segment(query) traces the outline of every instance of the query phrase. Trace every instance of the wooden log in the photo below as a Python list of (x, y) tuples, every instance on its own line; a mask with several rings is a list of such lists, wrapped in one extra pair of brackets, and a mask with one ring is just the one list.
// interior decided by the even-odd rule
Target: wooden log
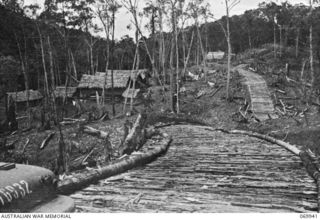
[(130, 156), (126, 159), (117, 163), (106, 166), (99, 169), (94, 169), (89, 171), (76, 174), (59, 182), (57, 191), (62, 194), (67, 194), (75, 191), (85, 187), (86, 186), (99, 180), (107, 178), (124, 172), (135, 167), (143, 165), (152, 161), (167, 151), (172, 139), (167, 134), (163, 133), (162, 135), (163, 139), (163, 144), (159, 147), (158, 147), (153, 150), (146, 153), (140, 155)]
[(109, 137), (109, 133), (104, 131), (93, 128), (88, 126), (84, 126), (83, 128), (83, 132), (91, 135), (96, 136), (102, 139), (105, 139)]
[(215, 129), (226, 133), (233, 134), (239, 134), (246, 135), (254, 137), (271, 142), (280, 146), (283, 147), (291, 152), (296, 155), (299, 156), (301, 150), (300, 150), (295, 146), (281, 140), (279, 140), (268, 135), (265, 135), (249, 131), (239, 130), (233, 130), (229, 131), (222, 129)]
[(286, 113), (286, 106), (280, 98), (279, 100), (283, 108), (283, 111), (285, 115)]
[(22, 150), (22, 154), (24, 154), (25, 150), (28, 145), (30, 141), (30, 140), (31, 139), (27, 138), (26, 142), (23, 147)]
[(286, 94), (286, 92), (282, 90), (278, 89), (277, 89), (274, 91), (281, 93), (282, 94)]
[(39, 149), (41, 150), (45, 148), (49, 142), (55, 134), (55, 132), (51, 132), (51, 134), (50, 132), (42, 142)]
[(200, 90), (195, 97), (195, 99), (198, 99), (203, 96), (207, 94), (207, 91), (205, 90)]
[(76, 123), (81, 122), (85, 122), (85, 119), (78, 119), (68, 118), (64, 118), (64, 121), (61, 121), (60, 124), (65, 125), (73, 124)]
[(219, 87), (213, 92), (208, 96), (212, 97), (224, 87), (222, 86)]

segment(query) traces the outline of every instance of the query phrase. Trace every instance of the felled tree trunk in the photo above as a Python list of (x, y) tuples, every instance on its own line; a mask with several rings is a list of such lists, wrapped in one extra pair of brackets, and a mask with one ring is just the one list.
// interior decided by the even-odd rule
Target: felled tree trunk
[(62, 194), (68, 194), (87, 186), (99, 180), (107, 178), (124, 172), (137, 166), (140, 166), (148, 163), (152, 161), (167, 151), (168, 148), (171, 141), (171, 137), (166, 134), (161, 134), (164, 138), (162, 145), (149, 152), (137, 155), (132, 155), (128, 157), (128, 158), (110, 165), (103, 167), (99, 169), (95, 169), (88, 171), (76, 174), (69, 178), (63, 180), (58, 183), (58, 192)]
[(219, 130), (226, 133), (235, 134), (241, 134), (250, 136), (262, 139), (268, 141), (272, 143), (274, 143), (285, 148), (290, 151), (294, 154), (298, 156), (300, 155), (301, 151), (295, 146), (285, 142), (281, 140), (279, 140), (270, 136), (257, 133), (249, 131), (237, 130), (233, 130), (229, 131), (221, 129), (217, 129)]
[(140, 146), (144, 143), (146, 139), (153, 135), (156, 131), (152, 128), (147, 128), (149, 129), (144, 128), (144, 123), (146, 119), (146, 115), (144, 114), (139, 114), (132, 128), (127, 136), (124, 140), (119, 149), (120, 156), (121, 155), (128, 154), (128, 155), (132, 153), (134, 151), (140, 148)]
[(88, 126), (84, 126), (83, 128), (83, 132), (88, 134), (96, 136), (102, 139), (105, 139), (109, 137), (109, 133), (108, 133), (104, 131), (98, 130), (94, 128)]

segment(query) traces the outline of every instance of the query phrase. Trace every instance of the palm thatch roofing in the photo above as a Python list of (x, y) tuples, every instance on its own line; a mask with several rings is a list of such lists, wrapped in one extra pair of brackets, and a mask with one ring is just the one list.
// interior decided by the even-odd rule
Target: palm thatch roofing
[[(10, 98), (11, 97), (14, 102), (27, 102), (28, 99), (27, 94), (27, 90), (23, 90), (25, 91), (13, 92), (7, 92), (8, 98)], [(43, 97), (41, 93), (37, 90), (29, 90), (29, 101), (33, 101), (42, 99)]]
[(140, 89), (131, 89), (127, 88), (123, 93), (122, 96), (125, 98), (129, 98), (133, 97), (131, 98), (136, 98), (140, 91)]
[[(98, 72), (97, 71), (95, 75), (88, 75), (84, 74), (81, 79), (80, 84), (79, 82), (78, 88), (85, 88), (92, 89), (98, 88), (102, 89), (105, 85), (105, 89), (108, 89), (112, 87), (111, 82), (111, 70), (108, 70), (107, 74), (104, 72)], [(126, 88), (128, 83), (129, 79), (136, 79), (140, 75), (143, 79), (148, 76), (147, 75), (147, 70), (143, 69), (141, 70), (113, 70), (114, 88)]]
[(67, 87), (67, 90), (65, 86), (60, 86), (62, 87), (56, 87), (55, 92), (54, 90), (55, 97), (65, 97), (65, 96), (70, 98), (73, 97), (76, 92), (77, 88), (78, 87)]
[(97, 76), (84, 74), (82, 77), (78, 86), (78, 88), (83, 89), (85, 88), (90, 89), (94, 89), (101, 88), (101, 90), (104, 86), (104, 77)]

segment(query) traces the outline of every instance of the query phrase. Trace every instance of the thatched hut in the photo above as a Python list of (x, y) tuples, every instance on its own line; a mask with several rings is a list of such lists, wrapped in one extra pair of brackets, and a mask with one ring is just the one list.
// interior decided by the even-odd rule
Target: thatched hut
[(95, 95), (96, 91), (101, 94), (102, 91), (105, 86), (106, 89), (105, 81), (104, 77), (100, 76), (90, 75), (84, 74), (81, 79), (77, 88), (78, 88), (80, 95), (81, 98), (85, 98), (90, 96)]
[(27, 90), (23, 90), (25, 91), (13, 92), (7, 92), (7, 100), (11, 100), (16, 103), (17, 107), (24, 107), (29, 99), (29, 101), (30, 106), (35, 106), (39, 104), (43, 98), (42, 94), (37, 90), (29, 90), (29, 98), (28, 95)]
[[(146, 69), (143, 69), (139, 70), (113, 70), (114, 82), (114, 88), (127, 88), (129, 85), (130, 80), (131, 82), (130, 88), (132, 86), (134, 79), (136, 82), (135, 88), (143, 88), (147, 86), (148, 85), (148, 81), (150, 77), (149, 71)], [(111, 75), (112, 71), (108, 69), (107, 76), (105, 72), (97, 72), (96, 75), (99, 76), (105, 77), (106, 75), (106, 81), (107, 87), (105, 88), (110, 89), (111, 87)]]
[[(134, 80), (136, 81), (135, 88), (142, 88), (147, 86), (148, 82), (149, 75), (147, 70), (140, 70), (136, 71), (126, 70), (113, 70), (113, 80), (114, 94), (117, 96), (121, 96), (125, 90), (129, 87), (131, 81), (131, 87)], [(81, 97), (87, 96), (94, 95), (96, 91), (101, 94), (104, 88), (108, 97), (111, 93), (112, 84), (111, 77), (111, 70), (108, 70), (107, 74), (104, 72), (98, 72), (94, 75), (83, 75), (79, 84), (78, 87)]]

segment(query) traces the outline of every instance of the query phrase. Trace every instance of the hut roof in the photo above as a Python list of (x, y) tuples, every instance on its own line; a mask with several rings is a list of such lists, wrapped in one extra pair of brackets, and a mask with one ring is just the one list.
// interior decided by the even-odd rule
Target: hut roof
[[(84, 74), (81, 79), (80, 84), (79, 82), (78, 88), (103, 88), (104, 85), (106, 89), (108, 89), (112, 87), (111, 82), (111, 70), (108, 70), (107, 75), (107, 77), (105, 72), (98, 72), (97, 71), (95, 75), (88, 75)], [(147, 70), (143, 69), (144, 70), (137, 70), (133, 71), (129, 70), (114, 70), (113, 72), (114, 84), (114, 88), (123, 88), (127, 87), (128, 81), (131, 77), (132, 79), (136, 78), (140, 75), (143, 79), (148, 76), (147, 75)]]
[[(8, 92), (7, 95), (12, 98), (14, 102), (26, 102), (28, 100), (27, 95), (27, 90), (23, 90), (25, 91), (13, 92)], [(43, 98), (42, 94), (37, 90), (29, 90), (29, 101), (39, 100)]]
[(73, 97), (74, 93), (75, 94), (77, 87), (67, 87), (67, 91), (65, 86), (60, 86), (62, 87), (56, 87), (55, 92), (54, 90), (55, 96), (56, 97), (64, 97), (66, 95), (68, 97)]
[(122, 96), (125, 98), (129, 98), (133, 97), (131, 98), (136, 98), (138, 94), (140, 91), (140, 89), (131, 89), (127, 88), (123, 93)]
[(223, 58), (225, 54), (225, 52), (219, 50), (219, 51), (208, 52), (207, 56), (205, 57), (208, 59), (223, 59)]
[(83, 74), (82, 77), (78, 86), (78, 88), (90, 88), (88, 89), (97, 88), (103, 88), (104, 84), (104, 77), (91, 75)]
[[(140, 76), (144, 79), (146, 77), (147, 77), (148, 70), (144, 69), (140, 69), (142, 70), (114, 70), (114, 87), (117, 88), (122, 88), (127, 86), (128, 80), (131, 78), (132, 79), (136, 78), (135, 79), (139, 76)], [(106, 85), (107, 88), (111, 88), (111, 70), (108, 70), (107, 74)], [(97, 71), (96, 76), (100, 76), (105, 77), (106, 73), (104, 72), (98, 72)]]

